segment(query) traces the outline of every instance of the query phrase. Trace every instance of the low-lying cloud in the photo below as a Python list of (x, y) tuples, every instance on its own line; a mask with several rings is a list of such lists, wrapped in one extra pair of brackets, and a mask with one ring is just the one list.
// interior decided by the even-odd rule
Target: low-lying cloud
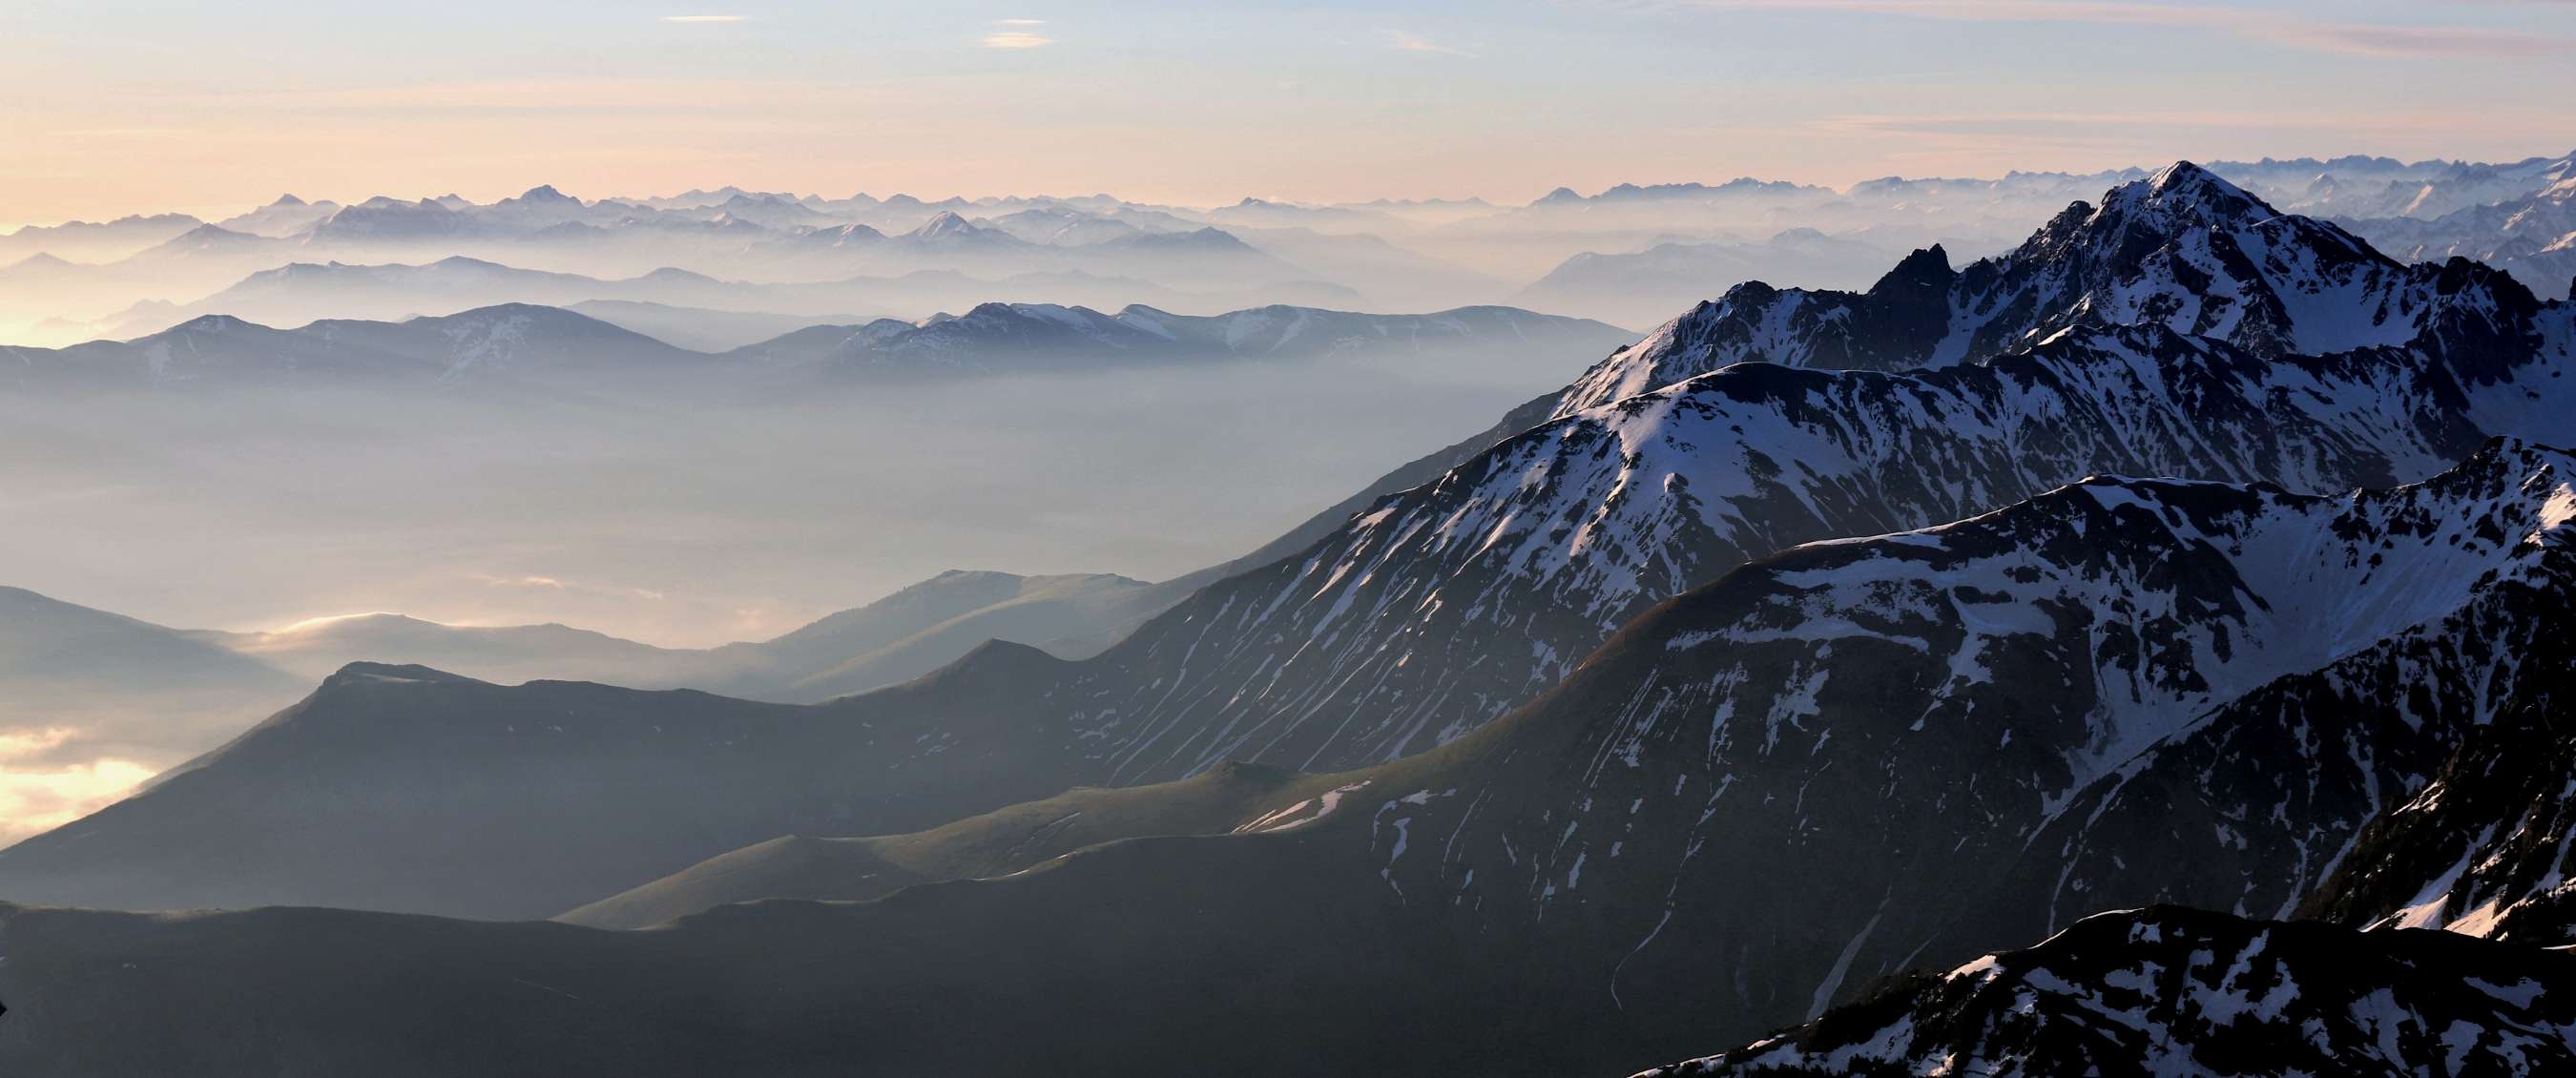
[(118, 800), (154, 774), (155, 769), (125, 758), (104, 757), (67, 761), (54, 758), (77, 741), (78, 731), (65, 726), (0, 732), (0, 847), (75, 820)]

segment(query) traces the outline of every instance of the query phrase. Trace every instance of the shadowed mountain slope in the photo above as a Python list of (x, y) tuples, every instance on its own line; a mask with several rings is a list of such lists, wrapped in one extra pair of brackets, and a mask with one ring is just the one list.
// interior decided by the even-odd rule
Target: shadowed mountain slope
[[(277, 1074), (482, 1067), (507, 1075), (571, 1066), (572, 1033), (619, 1036), (628, 1015), (653, 1015), (638, 1073), (680, 1073), (718, 1061), (774, 1074), (869, 1068), (1112, 1074), (1178, 1052), (1206, 1067), (1257, 1074), (1430, 1066), (1516, 1074), (1628, 1071), (1821, 1013), (1883, 973), (1992, 952), (2054, 897), (2017, 890), (2015, 867), (2057, 824), (2161, 765), (2189, 766), (2231, 711), (2321, 679), (2371, 690), (2336, 671), (2395, 655), (2477, 657), (2436, 667), (2428, 695), (2476, 701), (2453, 683), (2513, 686), (2511, 655), (2564, 636), (2576, 460), (2559, 451), (2499, 443), (2432, 482), (2333, 498), (2206, 483), (2097, 479), (1944, 528), (1800, 547), (1658, 607), (1532, 705), (1427, 754), (1283, 787), (1233, 835), (1111, 841), (1000, 880), (922, 885), (854, 906), (774, 900), (733, 905), (630, 934), (290, 909), (161, 918), (19, 909), (2, 924), (0, 1063), (73, 1058), (89, 1073)], [(2487, 717), (2472, 705), (2422, 724), (2336, 719), (2323, 700), (2269, 724), (2330, 741), (2389, 791)], [(2085, 825), (2087, 847), (2188, 886), (2240, 886), (2229, 831)], [(2203, 780), (2212, 801), (2252, 804), (2264, 781), (2304, 782), (2311, 759), (2254, 755)], [(2233, 835), (2287, 842), (2358, 809), (2343, 795), (2238, 820)], [(448, 718), (492, 711), (499, 697), (574, 691), (442, 685), (423, 671), (346, 674), (388, 694), (469, 691), (493, 697)], [(904, 740), (878, 699), (926, 690), (919, 684), (825, 708), (833, 726)], [(527, 993), (573, 997), (590, 1016), (531, 1021), (500, 1006)], [(822, 741), (746, 715), (736, 732), (813, 760)], [(870, 789), (907, 771), (858, 772), (848, 751), (829, 770), (840, 789)], [(188, 1027), (137, 1028), (133, 1015), (172, 1013)], [(549, 816), (500, 807), (520, 831)], [(964, 737), (939, 753), (990, 751)]]
[(1174, 783), (1113, 789), (1082, 788), (1051, 798), (1012, 806), (919, 833), (873, 838), (782, 837), (719, 856), (649, 884), (572, 910), (557, 920), (599, 928), (642, 928), (729, 903), (774, 898), (870, 900), (918, 883), (999, 876), (1021, 871), (1075, 850), (1125, 838), (1226, 833), (1285, 804), (1325, 792), (1324, 780), (1254, 765), (1229, 764)]

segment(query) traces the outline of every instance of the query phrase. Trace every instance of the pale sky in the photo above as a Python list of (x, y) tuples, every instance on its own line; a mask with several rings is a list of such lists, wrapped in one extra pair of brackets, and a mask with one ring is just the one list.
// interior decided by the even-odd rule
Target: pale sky
[(2361, 153), (2502, 159), (2576, 149), (2576, 0), (2170, 3), (2097, 0), (1430, 0), (1399, 3), (854, 3), (837, 0), (449, 0), (435, 4), (140, 0), (7, 0), (0, 26), (0, 227), (164, 209), (226, 215), (290, 190), (308, 198), (459, 193), (481, 201), (547, 182), (588, 198), (730, 184), (832, 195), (1090, 193), (1206, 205), (1251, 195), (1306, 200), (1477, 195), (1521, 202), (1553, 188), (1757, 176), (1837, 184), (1874, 176), (2101, 168), (2172, 160)]

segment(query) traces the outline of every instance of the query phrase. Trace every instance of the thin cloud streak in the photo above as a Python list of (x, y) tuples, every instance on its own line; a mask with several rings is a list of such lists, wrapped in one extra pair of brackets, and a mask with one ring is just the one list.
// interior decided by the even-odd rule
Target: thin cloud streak
[[(2315, 137), (2318, 132), (2358, 127), (2377, 137), (2398, 134), (2437, 146), (2458, 125), (2457, 115), (2442, 108), (2375, 112), (2365, 123), (2328, 108), (2273, 111), (2257, 117), (2222, 109), (2176, 109), (2133, 112), (2045, 111), (1903, 114), (1838, 113), (1795, 124), (1733, 131), (1739, 136), (1835, 143), (1868, 142), (1883, 173), (1913, 176), (1990, 176), (1995, 161), (2006, 160), (2044, 171), (2089, 172), (2119, 166), (2147, 166), (2181, 157), (2204, 159), (2229, 153), (2218, 147), (2228, 139), (2249, 137), (2276, 147), (2304, 146), (2295, 152), (2321, 156), (2354, 151), (2350, 143)], [(2519, 124), (2533, 126), (2551, 122), (2537, 105)]]
[(248, 90), (138, 97), (134, 100), (158, 108), (262, 109), (289, 112), (394, 111), (412, 115), (453, 110), (541, 112), (694, 110), (808, 108), (877, 103), (902, 93), (903, 89), (877, 82), (703, 78), (641, 78), (609, 77), (426, 83), (351, 87), (318, 91)]
[(1461, 56), (1473, 56), (1472, 52), (1460, 48), (1434, 43), (1416, 34), (1400, 30), (1389, 30), (1389, 47), (1400, 51)]
[(1881, 14), (1954, 22), (2011, 22), (2134, 25), (2207, 29), (2300, 49), (2338, 55), (2389, 58), (2493, 58), (2520, 59), (2563, 56), (2576, 42), (2559, 35), (2541, 35), (2467, 26), (2418, 26), (2346, 22), (2192, 4), (2158, 4), (2104, 0), (1680, 0), (1675, 6), (1706, 10), (1831, 11)]
[(527, 574), (513, 577), (476, 573), (475, 578), (488, 585), (501, 588), (540, 589), (616, 598), (632, 598), (658, 602), (669, 599), (667, 593), (649, 588), (585, 583), (541, 574)]
[(1038, 34), (1014, 31), (993, 33), (980, 39), (978, 43), (981, 47), (1004, 49), (1033, 49), (1055, 44), (1054, 39)]
[(747, 16), (735, 15), (711, 14), (713, 15), (669, 15), (660, 17), (660, 21), (671, 23), (690, 24), (718, 24), (746, 22)]
[[(2297, 129), (2330, 126), (2353, 119), (2342, 113), (2312, 110), (2268, 111), (2256, 119), (2241, 111), (2211, 109), (2114, 112), (2002, 112), (1906, 114), (1852, 113), (1819, 117), (1784, 133), (1831, 136), (1934, 136), (2008, 134), (2056, 128), (2097, 131), (2122, 128), (2193, 129), (2242, 129), (2250, 125)], [(2416, 131), (2440, 131), (2457, 124), (2455, 115), (2438, 109), (2409, 113), (2374, 113), (2374, 125)]]

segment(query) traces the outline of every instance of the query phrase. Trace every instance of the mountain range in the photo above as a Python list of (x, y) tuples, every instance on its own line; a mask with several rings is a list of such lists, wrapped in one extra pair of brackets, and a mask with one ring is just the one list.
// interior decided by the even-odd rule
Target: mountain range
[[(457, 626), (386, 613), (329, 617), (260, 633), (178, 630), (67, 603), (20, 589), (0, 588), (0, 721), (17, 766), (42, 768), (102, 758), (141, 777), (184, 760), (307, 694), (314, 683), (353, 662), (429, 663), (502, 683), (576, 678), (645, 687), (699, 686), (772, 702), (815, 702), (909, 680), (950, 663), (990, 639), (1012, 640), (1073, 658), (1096, 652), (1175, 599), (1182, 589), (1103, 574), (1026, 577), (1006, 573), (951, 571), (770, 640), (694, 650), (657, 647), (562, 625)], [(72, 820), (120, 794), (131, 778), (113, 787), (22, 793), (21, 813), (43, 830), (42, 819)]]
[[(266, 1073), (1126, 1072), (1148, 1057), (1224, 1072), (1620, 1073), (1744, 1044), (1671, 1073), (2463, 1070), (2462, 1060), (2560, 1061), (2575, 1034), (2554, 983), (2566, 862), (2560, 730), (2576, 520), (2575, 307), (2471, 260), (2411, 265), (2184, 162), (2062, 211), (2017, 248), (1956, 270), (1939, 247), (1913, 253), (1863, 293), (1738, 286), (1507, 415), (1491, 432), (1406, 466), (1262, 552), (1210, 572), (1095, 657), (992, 642), (919, 680), (807, 707), (549, 681), (507, 688), (420, 666), (347, 665), (303, 701), (123, 803), (0, 852), (0, 891), (13, 901), (147, 909), (276, 906), (163, 915), (0, 907), (0, 1062), (77, 1074)], [(1542, 199), (1547, 215), (1732, 199), (1800, 206), (1811, 191), (1750, 184)], [(1175, 322), (999, 308), (933, 324), (1106, 338)], [(1277, 316), (1200, 329), (1259, 347)]]
[[(1280, 303), (1371, 310), (1423, 310), (1508, 302), (1615, 322), (1645, 322), (1740, 279), (1814, 287), (1856, 287), (1891, 253), (1936, 242), (1976, 255), (2005, 248), (2071, 201), (2148, 175), (2135, 168), (2082, 174), (2015, 172), (1999, 178), (1878, 178), (1835, 188), (1742, 178), (1722, 183), (1621, 183), (1587, 196), (1563, 188), (1523, 206), (1448, 199), (1317, 205), (1255, 199), (1211, 209), (1132, 202), (1109, 197), (837, 198), (727, 188), (668, 198), (576, 198), (547, 185), (486, 204), (454, 196), (309, 201), (292, 196), (217, 222), (176, 213), (22, 228), (0, 237), (0, 339), (38, 345), (143, 335), (213, 312), (268, 322), (440, 315), (501, 303), (643, 301), (795, 316), (865, 310), (911, 319), (985, 298), (1109, 307), (1135, 302), (1196, 313)], [(2351, 158), (2219, 163), (2211, 169), (2285, 211), (2340, 220), (2400, 257), (2479, 256), (2553, 295), (2568, 276), (2548, 214), (2522, 214), (2570, 176), (2564, 155), (2497, 163)], [(432, 265), (456, 257), (514, 269), (523, 281), (487, 280), (465, 296), (427, 280), (362, 301), (270, 289), (252, 310), (236, 292), (288, 267)], [(672, 268), (734, 283), (720, 298), (659, 295), (642, 278)]]
[[(1228, 299), (1260, 297), (1262, 302), (1354, 303), (1358, 294), (1334, 285), (1300, 284), (1237, 291), (1179, 290), (1132, 278), (1073, 271), (980, 277), (953, 270), (920, 270), (893, 277), (848, 276), (824, 281), (783, 284), (729, 281), (666, 266), (631, 278), (605, 279), (573, 273), (534, 271), (459, 255), (421, 264), (294, 263), (253, 273), (185, 305), (155, 301), (135, 305), (84, 327), (90, 337), (115, 340), (148, 334), (212, 313), (287, 324), (309, 321), (311, 312), (326, 311), (335, 319), (399, 320), (498, 305), (654, 304), (712, 309), (724, 316), (792, 321), (791, 329), (827, 322), (820, 315), (855, 307), (935, 309), (1001, 294), (1070, 304), (1151, 300), (1196, 310), (1223, 310)], [(0, 278), (23, 278), (33, 270), (57, 277), (72, 270), (26, 263), (0, 270)]]
[(1685, 238), (1663, 240), (1639, 250), (1614, 253), (1585, 252), (1571, 257), (1514, 296), (1514, 301), (1537, 309), (1596, 311), (1633, 324), (1650, 324), (1738, 282), (1760, 280), (1773, 285), (1830, 288), (1866, 287), (1900, 251), (1857, 239), (1829, 236), (1813, 228), (1797, 228), (1754, 243), (1696, 241)]
[(1110, 574), (1038, 576), (951, 570), (863, 606), (841, 611), (773, 639), (704, 649), (663, 648), (563, 625), (455, 626), (389, 613), (325, 617), (269, 631), (178, 630), (67, 603), (20, 589), (0, 589), (0, 641), (10, 662), (0, 673), (16, 710), (72, 709), (143, 711), (136, 694), (150, 695), (162, 709), (185, 699), (202, 708), (216, 700), (274, 711), (344, 666), (363, 661), (426, 664), (492, 681), (585, 680), (648, 687), (707, 686), (762, 700), (810, 703), (906, 681), (944, 666), (989, 640), (1009, 640), (1077, 658), (1105, 647), (1170, 601), (1168, 588)]
[[(1795, 543), (1917, 527), (1962, 517), (2095, 473), (2186, 475), (2315, 491), (2420, 480), (2499, 433), (2571, 442), (2555, 391), (2576, 339), (2565, 303), (2540, 304), (2506, 277), (2466, 264), (2406, 269), (2326, 226), (2290, 225), (2291, 238), (2237, 277), (2198, 276), (2171, 252), (2243, 251), (2283, 227), (2261, 204), (2187, 164), (2113, 193), (2105, 211), (2072, 212), (2019, 253), (1953, 277), (1931, 252), (1908, 260), (1871, 294), (1884, 309), (1985, 281), (1966, 317), (1930, 306), (1937, 325), (1975, 317), (1973, 336), (2029, 349), (1915, 374), (1746, 363), (1735, 321), (1699, 310), (1601, 364), (1549, 403), (1562, 416), (1517, 433), (1333, 526), (1294, 552), (1204, 585), (1099, 655), (1070, 665), (999, 650), (968, 657), (942, 681), (1004, 696), (983, 706), (1008, 737), (962, 752), (893, 746), (860, 767), (920, 772), (971, 766), (939, 803), (974, 812), (1088, 783), (1132, 784), (1184, 777), (1229, 759), (1331, 771), (1398, 757), (1447, 741), (1547, 690), (1620, 626), (1665, 599)], [(2076, 310), (2155, 311), (2191, 329), (2223, 328), (2266, 350), (2302, 339), (2337, 344), (2409, 341), (2320, 357), (2261, 351), (2147, 322), (2113, 326), (2052, 312), (2032, 296), (2065, 297)], [(955, 715), (934, 693), (851, 703), (908, 725)], [(884, 833), (941, 822), (888, 804), (890, 816), (846, 820), (859, 833)], [(2212, 286), (2200, 304), (2104, 302), (2170, 293), (2195, 281)], [(1861, 337), (1832, 320), (1844, 352), (1780, 357), (1847, 366)], [(2358, 309), (2292, 308), (2268, 298), (2287, 293), (2345, 298)], [(1604, 386), (1664, 384), (1631, 397)], [(506, 903), (523, 916), (558, 909)], [(2210, 321), (2220, 307), (2248, 315)]]
[(1296, 358), (1371, 350), (1473, 349), (1492, 341), (1561, 346), (1571, 351), (1606, 350), (1633, 337), (1615, 326), (1506, 308), (1470, 308), (1425, 315), (1371, 315), (1274, 306), (1213, 316), (1183, 316), (1135, 305), (1110, 315), (1074, 306), (985, 303), (960, 316), (941, 315), (915, 323), (884, 319), (858, 326), (810, 326), (722, 353), (693, 352), (564, 308), (513, 304), (395, 322), (327, 320), (284, 331), (225, 315), (208, 315), (132, 341), (103, 341), (52, 350), (0, 346), (0, 371), (21, 390), (332, 384), (573, 379), (578, 386), (612, 374), (622, 380), (711, 376), (747, 383), (862, 377), (927, 378), (1082, 371), (1125, 365)]
[(2351, 224), (2394, 253), (2412, 259), (2467, 257), (2511, 272), (2545, 294), (2576, 295), (2576, 161), (2566, 161), (2554, 168), (2555, 183), (2539, 191), (2494, 203), (2464, 207), (2432, 219), (2356, 220)]

